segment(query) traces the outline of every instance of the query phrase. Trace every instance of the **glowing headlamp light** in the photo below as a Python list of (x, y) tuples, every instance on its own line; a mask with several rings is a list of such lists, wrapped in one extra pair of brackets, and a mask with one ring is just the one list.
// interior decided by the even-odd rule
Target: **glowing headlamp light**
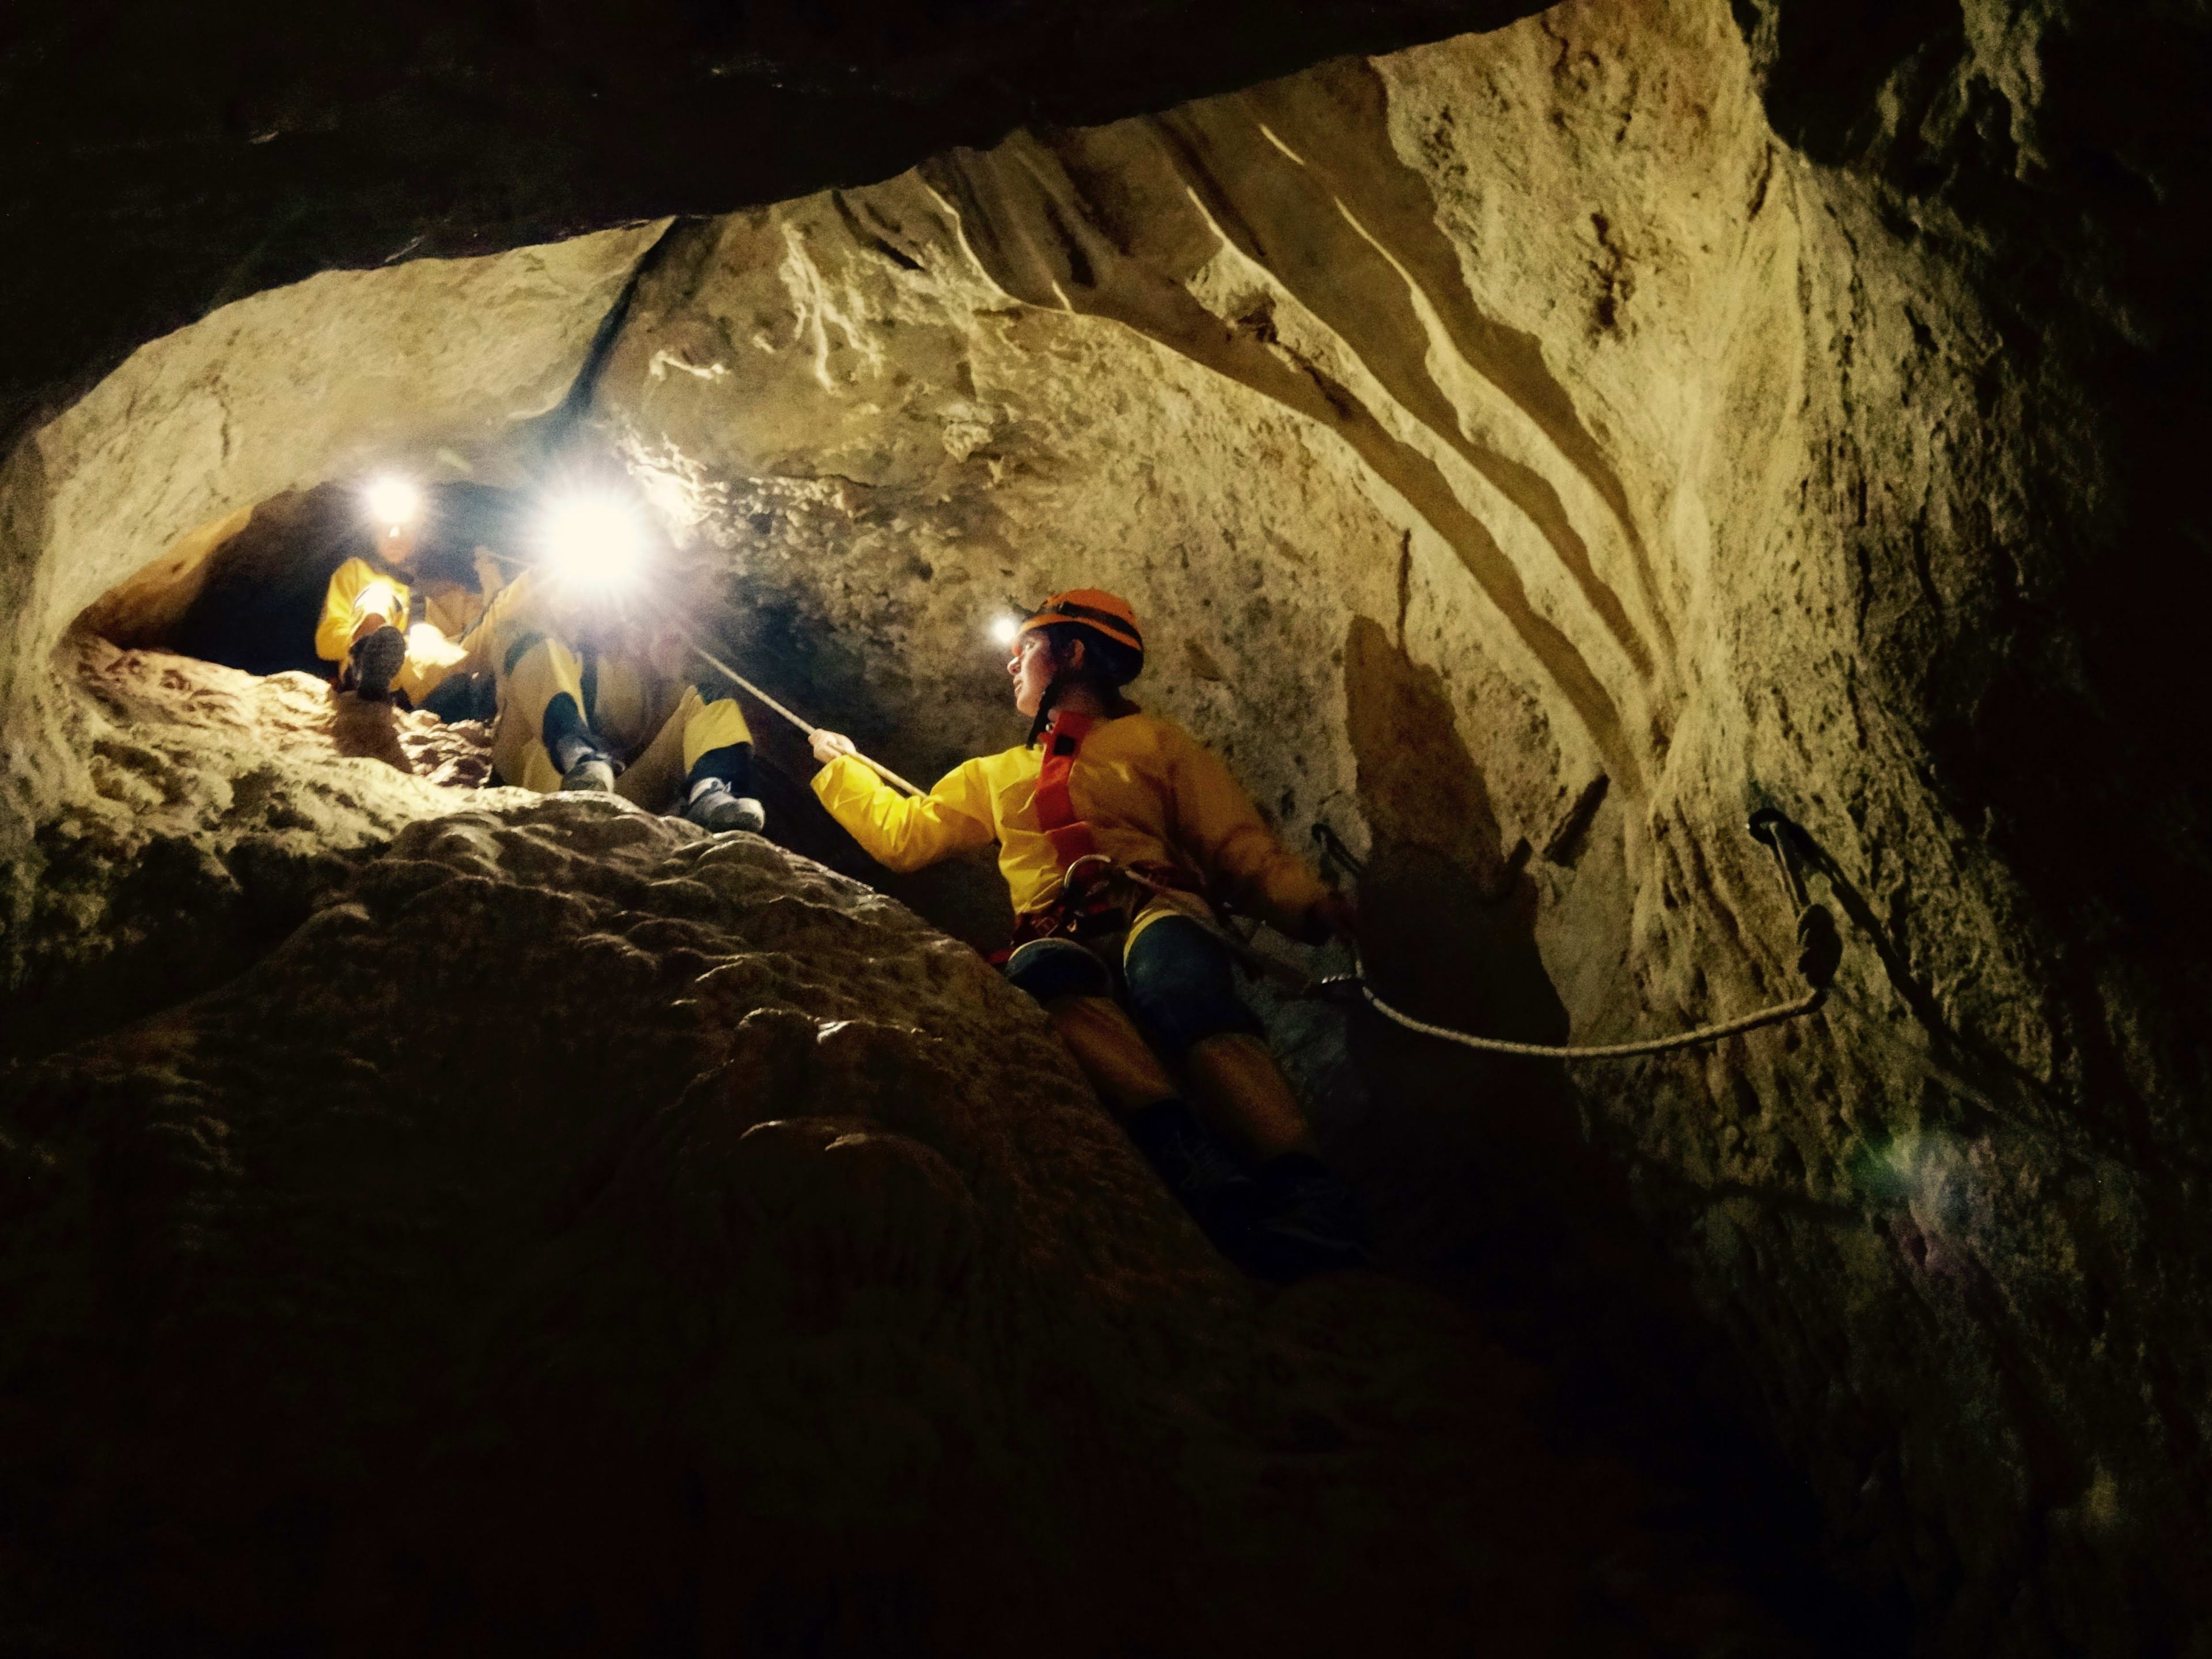
[(412, 523), (421, 514), (422, 501), (421, 489), (404, 477), (388, 476), (374, 480), (364, 491), (364, 502), (369, 516), (380, 527), (394, 528)]
[(580, 590), (606, 596), (634, 586), (643, 573), (648, 541), (639, 510), (624, 498), (605, 492), (578, 492), (557, 499), (549, 505), (541, 528), (540, 546), (546, 565), (556, 579)]
[(991, 638), (1000, 647), (1011, 647), (1021, 632), (1022, 618), (1008, 615), (1001, 617), (993, 623), (990, 630)]

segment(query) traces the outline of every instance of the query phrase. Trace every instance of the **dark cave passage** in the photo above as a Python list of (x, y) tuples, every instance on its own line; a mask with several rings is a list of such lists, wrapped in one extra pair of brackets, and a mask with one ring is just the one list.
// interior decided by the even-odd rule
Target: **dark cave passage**
[[(346, 478), (276, 496), (188, 534), (171, 554), (111, 588), (85, 611), (76, 624), (124, 647), (163, 650), (259, 675), (294, 671), (327, 677), (334, 666), (316, 656), (313, 642), (330, 577), (344, 561), (372, 553), (374, 532), (362, 504), (362, 482)], [(513, 567), (521, 562), (526, 504), (521, 491), (472, 483), (436, 484), (427, 492), (423, 532), (416, 567), (422, 576), (473, 585), (472, 552), (483, 547)]]

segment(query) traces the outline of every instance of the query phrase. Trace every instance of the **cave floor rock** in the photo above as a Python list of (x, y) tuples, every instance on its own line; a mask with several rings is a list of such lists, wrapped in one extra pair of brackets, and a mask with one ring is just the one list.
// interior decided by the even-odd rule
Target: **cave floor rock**
[(384, 846), (401, 827), (470, 801), (491, 771), (487, 728), (362, 702), (303, 672), (258, 676), (161, 650), (120, 649), (98, 636), (78, 632), (55, 654), (52, 696), (79, 776), (70, 781), (71, 805), (40, 823), (33, 859), (14, 868), (13, 926), (0, 929), (0, 957), (11, 996), (0, 1055), (34, 1056), (124, 1024), (228, 979), (282, 940), (356, 860)]
[[(1530, 1401), (1543, 1383), (1443, 1297), (1378, 1274), (1340, 1275), (1276, 1294), (1214, 1258), (1099, 1109), (1033, 1008), (973, 954), (872, 891), (753, 836), (714, 836), (605, 799), (453, 792), (360, 773), (404, 824), (324, 871), (289, 935), (225, 983), (0, 1076), (0, 1622), (10, 1651), (1203, 1652), (1779, 1652), (1794, 1644), (1668, 1498), (1616, 1463), (1549, 1450)], [(361, 771), (307, 689), (125, 653), (100, 672), (292, 755), (281, 795)]]

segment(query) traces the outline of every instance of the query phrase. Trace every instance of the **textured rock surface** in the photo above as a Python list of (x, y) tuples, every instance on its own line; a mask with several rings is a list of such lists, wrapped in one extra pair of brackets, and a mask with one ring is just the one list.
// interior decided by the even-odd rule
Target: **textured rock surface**
[[(2037, 417), (2094, 416), (2027, 331), (1955, 220), (1900, 238), (1894, 198), (1779, 143), (1759, 103), (1759, 60), (1718, 5), (1650, 14), (1574, 6), (1490, 37), (1315, 73), (1148, 121), (952, 155), (897, 181), (684, 230), (645, 285), (599, 393), (615, 428), (769, 604), (754, 642), (829, 708), (915, 773), (1006, 731), (992, 680), (963, 647), (1000, 596), (1093, 580), (1134, 595), (1169, 670), (1150, 695), (1231, 754), (1288, 832), (1332, 817), (1397, 863), (1377, 965), (1432, 1013), (1604, 1040), (1755, 1005), (1786, 986), (1787, 909), (1742, 816), (1772, 798), (1812, 828), (1860, 933), (1836, 1008), (1818, 1024), (1662, 1065), (1577, 1077), (1599, 1149), (1747, 1357), (1774, 1433), (1821, 1492), (1838, 1565), (1876, 1596), (1902, 1588), (1936, 1645), (2064, 1642), (2117, 1651), (2173, 1640), (2204, 1612), (2201, 1488), (2208, 1284), (2195, 1131), (2207, 1080), (2181, 1018), (2202, 997), (2201, 955), (2162, 957), (2157, 931), (2093, 844), (2048, 826), (2047, 732), (2092, 742), (2081, 776), (2186, 916), (2203, 889), (2185, 793), (2154, 775), (2119, 708), (2163, 721), (2141, 672), (2087, 683), (2066, 653), (2094, 650), (2101, 605), (2069, 629), (2069, 546), (2115, 507), (2083, 453), (2051, 479)], [(1460, 1137), (1432, 1125), (1482, 1082), (1493, 1135), (1559, 1182), (1610, 1198), (1608, 1171), (1577, 1158), (1560, 1095), (1387, 1051), (1368, 1062), (1389, 1084), (1340, 1143), (1413, 1212)], [(1520, 837), (1537, 847), (1534, 935), (1474, 901)], [(1954, 98), (2034, 97), (2018, 42), (1952, 65)], [(1470, 1248), (1447, 1224), (1425, 1239), (1441, 1260)]]
[(1089, 1096), (1035, 1008), (969, 952), (865, 890), (747, 836), (714, 838), (607, 800), (557, 798), (410, 824), (243, 977), (149, 1021), (0, 1078), (0, 1437), (12, 1651), (684, 1651), (1014, 1653), (1462, 1651), (1471, 1629), (1516, 1652), (1778, 1651), (1788, 1638), (1653, 1523), (1652, 1495), (1616, 1468), (1547, 1455), (1523, 1409), (1530, 1379), (1437, 1296), (1369, 1275), (1341, 1276), (1264, 1302), (1215, 1258)]
[(327, 683), (295, 672), (260, 678), (156, 651), (120, 651), (97, 637), (75, 635), (56, 660), (69, 692), (64, 741), (84, 765), (91, 788), (40, 827), (21, 924), (10, 932), (13, 996), (2, 1054), (48, 1052), (225, 979), (297, 927), (319, 894), (343, 878), (349, 857), (381, 845), (406, 823), (453, 810), (458, 791), (481, 785), (490, 773), (488, 731), (335, 696)]
[(176, 12), (106, 0), (27, 0), (10, 8), (0, 40), (0, 219), (43, 251), (0, 270), (0, 445), (61, 407), (138, 345), (240, 297), (332, 267), (374, 267), (422, 253), (470, 255), (674, 212), (713, 211), (886, 175), (949, 143), (992, 142), (1024, 121), (1097, 122), (1294, 70), (1337, 52), (1382, 50), (1503, 22), (1531, 9), (1526, 0), (1311, 0), (1289, 9), (1265, 3), (1166, 4), (1161, 0), (973, 0), (918, 8), (898, 0), (707, 7), (677, 0), (405, 0), (399, 4), (337, 0), (303, 29), (291, 8), (261, 0)]
[[(1534, 1352), (1587, 1348), (1632, 1385), (1603, 1405), (1555, 1395), (1555, 1417), (1601, 1416), (1696, 1359), (1820, 1507), (1828, 1565), (1869, 1604), (1906, 1609), (1929, 1652), (2187, 1651), (2205, 1620), (2212, 1252), (2204, 1228), (2206, 763), (2189, 675), (2200, 578), (2156, 556), (2203, 542), (2191, 485), (2207, 353), (2184, 253), (2202, 234), (2201, 26), (2142, 8), (1817, 8), (1569, 4), (1498, 33), (1322, 70), (1152, 118), (950, 152), (891, 180), (675, 228), (583, 398), (675, 530), (730, 572), (729, 640), (763, 677), (911, 775), (1015, 736), (981, 630), (1004, 602), (1080, 580), (1121, 586), (1152, 620), (1158, 668), (1145, 694), (1226, 752), (1292, 839), (1327, 821), (1372, 854), (1373, 963), (1419, 1011), (1516, 1035), (1613, 1038), (1736, 1010), (1788, 988), (1787, 907), (1741, 819), (1763, 794), (1808, 825), (1856, 934), (1838, 998), (1820, 1021), (1692, 1058), (1575, 1078), (1445, 1057), (1389, 1033), (1277, 1008), (1333, 1151), (1381, 1208), (1391, 1261), (1462, 1290)], [(5, 656), (10, 799), (28, 833), (94, 796), (70, 679), (46, 681), (41, 655), (75, 608), (200, 525), (343, 464), (270, 380), (269, 418), (231, 488), (218, 425), (135, 460), (119, 499), (171, 503), (106, 538), (92, 443), (67, 544), (50, 532), (39, 438), (9, 463), (5, 556), (37, 600)], [(637, 232), (556, 306), (561, 374), (509, 373), (556, 399), (646, 238)], [(485, 477), (509, 477), (527, 432), (468, 403), (408, 429), (420, 455), (474, 434)], [(301, 316), (289, 289), (228, 338), (229, 356), (278, 362)], [(465, 387), (483, 334), (426, 313), (410, 346)], [(980, 933), (984, 873), (914, 894), (932, 918)], [(1702, 1356), (1679, 1319), (1684, 1288), (1732, 1340)], [(834, 850), (787, 792), (778, 832)], [(446, 282), (445, 267), (403, 266), (357, 285)], [(600, 848), (552, 886), (615, 880)], [(1580, 1255), (1526, 1249), (1547, 1226), (1578, 1237)], [(174, 396), (151, 358), (141, 399)]]

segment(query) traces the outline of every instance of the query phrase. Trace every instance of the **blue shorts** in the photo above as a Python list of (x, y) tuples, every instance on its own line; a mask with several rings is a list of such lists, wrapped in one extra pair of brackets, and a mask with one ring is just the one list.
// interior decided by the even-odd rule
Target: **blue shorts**
[[(1197, 1041), (1231, 1032), (1259, 1036), (1262, 1024), (1235, 994), (1233, 959), (1215, 933), (1188, 915), (1170, 915), (1153, 921), (1135, 934), (1123, 951), (1121, 975), (1127, 1004), (1148, 1034), (1169, 1057), (1178, 1059)], [(1071, 996), (1114, 997), (1116, 975), (1098, 954), (1073, 940), (1056, 938), (1030, 941), (1015, 951), (1003, 969), (1009, 981), (1044, 1004)]]

